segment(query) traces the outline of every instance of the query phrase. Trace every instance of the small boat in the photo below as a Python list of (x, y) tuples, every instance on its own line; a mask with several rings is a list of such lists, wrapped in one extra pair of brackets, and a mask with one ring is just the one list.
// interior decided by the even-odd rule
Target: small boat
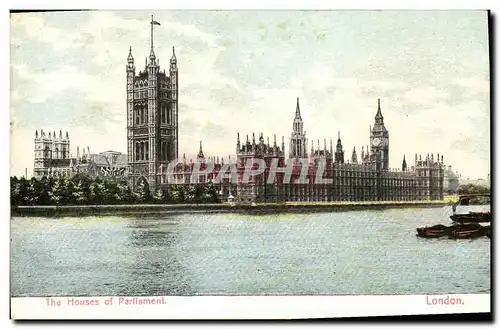
[(467, 214), (454, 214), (450, 217), (452, 221), (462, 223), (486, 223), (491, 221), (491, 212), (470, 212)]
[(491, 222), (491, 211), (476, 212), (470, 211), (467, 213), (457, 213), (457, 206), (462, 206), (466, 207), (480, 205), (490, 204), (491, 200), (491, 194), (476, 194), (472, 195), (464, 195), (460, 196), (458, 202), (452, 205), (453, 213), (449, 218), (454, 222), (463, 224), (468, 223), (484, 223)]
[(450, 239), (459, 239), (478, 238), (487, 235), (489, 229), (488, 227), (484, 227), (476, 223), (468, 223), (470, 224), (456, 225), (452, 226), (451, 232), (449, 236)]
[(450, 235), (453, 228), (453, 226), (448, 227), (444, 225), (440, 224), (429, 227), (425, 227), (417, 228), (417, 236), (421, 237), (430, 238), (437, 238)]

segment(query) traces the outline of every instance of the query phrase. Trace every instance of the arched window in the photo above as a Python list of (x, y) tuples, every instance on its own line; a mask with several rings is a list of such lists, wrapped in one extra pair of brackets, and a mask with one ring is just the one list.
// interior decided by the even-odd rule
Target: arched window
[(136, 106), (135, 109), (135, 122), (136, 124), (140, 124), (140, 111), (138, 106)]
[(49, 158), (50, 156), (50, 149), (47, 145), (44, 150), (44, 158)]
[(140, 160), (140, 145), (137, 141), (135, 144), (135, 160), (138, 161)]
[(167, 144), (166, 142), (166, 160), (170, 160), (171, 159), (172, 147), (172, 142), (168, 142)]
[(66, 159), (66, 149), (67, 148), (63, 147), (62, 152), (62, 158), (65, 159)]
[(55, 158), (59, 158), (59, 150), (56, 146), (55, 151)]
[(140, 143), (140, 147), (141, 151), (140, 149), (141, 154), (140, 156), (140, 160), (144, 160), (144, 142), (142, 142)]
[(144, 109), (141, 105), (140, 108), (140, 123), (144, 123)]
[(148, 107), (146, 103), (144, 106), (144, 118), (143, 122), (146, 123), (148, 122)]
[(145, 142), (145, 160), (149, 160), (149, 143), (147, 142)]

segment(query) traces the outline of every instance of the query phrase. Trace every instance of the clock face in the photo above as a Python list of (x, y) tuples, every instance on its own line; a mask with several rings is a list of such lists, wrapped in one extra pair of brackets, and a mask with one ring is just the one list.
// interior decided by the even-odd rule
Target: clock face
[(375, 146), (375, 147), (380, 145), (381, 141), (379, 138), (374, 138), (372, 141), (372, 145)]

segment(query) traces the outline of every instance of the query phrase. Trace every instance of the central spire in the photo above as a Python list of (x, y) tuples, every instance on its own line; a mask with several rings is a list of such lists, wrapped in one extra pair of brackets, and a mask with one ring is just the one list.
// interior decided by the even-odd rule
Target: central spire
[(297, 97), (296, 113), (295, 117), (296, 119), (300, 119), (301, 121), (300, 107), (299, 102), (299, 98)]

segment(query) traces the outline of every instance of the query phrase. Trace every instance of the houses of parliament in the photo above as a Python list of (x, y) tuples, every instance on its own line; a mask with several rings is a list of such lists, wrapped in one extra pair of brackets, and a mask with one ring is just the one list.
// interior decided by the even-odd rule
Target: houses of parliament
[[(379, 99), (375, 112), (374, 122), (367, 140), (368, 144), (347, 154), (339, 132), (334, 146), (331, 139), (309, 143), (304, 129), (299, 98), (290, 118), (291, 132), (286, 149), (284, 136), (279, 144), (274, 134), (271, 142), (261, 133), (242, 136), (236, 132), (235, 158), (206, 157), (200, 142), (197, 158), (215, 169), (191, 182), (197, 161), (187, 160), (185, 155), (179, 158), (179, 110), (179, 74), (175, 49), (172, 49), (168, 72), (161, 69), (154, 50), (152, 20), (151, 25), (151, 44), (148, 58), (143, 69), (137, 72), (131, 47), (125, 65), (126, 83), (127, 153), (108, 151), (95, 154), (78, 149), (76, 158), (71, 155), (69, 134), (36, 132), (34, 177), (72, 175), (80, 174), (108, 179), (123, 180), (133, 187), (145, 184), (152, 190), (160, 188), (167, 194), (171, 191), (173, 183), (167, 179), (165, 170), (172, 161), (178, 162), (175, 166), (176, 184), (208, 184), (217, 181), (222, 199), (244, 202), (327, 201), (368, 201), (375, 200), (398, 201), (423, 200), (443, 200), (444, 160), (442, 155), (416, 155), (411, 166), (403, 155), (399, 169), (392, 169), (389, 164), (389, 132), (386, 128)], [(266, 164), (266, 170), (246, 181), (241, 179), (248, 159), (262, 159)], [(225, 174), (227, 167), (236, 169), (236, 179), (226, 177), (219, 181), (215, 178), (220, 174)], [(315, 176), (321, 164), (325, 164), (323, 179), (329, 183), (315, 183)], [(283, 168), (292, 165), (290, 184), (284, 183)], [(305, 181), (299, 179), (304, 162), (307, 167)], [(271, 164), (274, 160), (281, 169), (274, 173)]]

